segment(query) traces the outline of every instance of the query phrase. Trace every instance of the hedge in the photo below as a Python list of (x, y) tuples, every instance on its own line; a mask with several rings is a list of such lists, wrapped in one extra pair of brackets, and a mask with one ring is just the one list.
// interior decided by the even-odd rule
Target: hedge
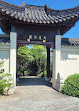
[(78, 97), (79, 99), (79, 74), (75, 74), (70, 76), (65, 80), (64, 85), (61, 89), (62, 93), (70, 96)]

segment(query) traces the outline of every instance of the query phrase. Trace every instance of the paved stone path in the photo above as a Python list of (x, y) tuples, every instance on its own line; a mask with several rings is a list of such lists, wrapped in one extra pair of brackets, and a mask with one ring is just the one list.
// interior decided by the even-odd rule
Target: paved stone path
[(20, 82), (19, 81), (20, 86), (17, 86), (15, 90), (15, 94), (14, 95), (4, 96), (0, 97), (0, 111), (79, 111), (79, 98), (67, 96), (68, 95), (64, 95), (58, 92), (53, 89), (52, 90), (51, 83), (46, 82), (43, 78), (34, 78), (28, 77), (30, 78), (22, 78)]

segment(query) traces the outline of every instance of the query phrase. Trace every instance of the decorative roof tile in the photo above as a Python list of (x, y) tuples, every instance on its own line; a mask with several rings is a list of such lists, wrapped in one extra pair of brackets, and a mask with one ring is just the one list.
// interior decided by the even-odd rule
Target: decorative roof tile
[(51, 9), (46, 5), (45, 7), (41, 6), (25, 5), (19, 6), (8, 3), (1, 0), (0, 3), (0, 12), (2, 12), (13, 18), (15, 18), (25, 22), (29, 22), (34, 23), (32, 22), (43, 24), (53, 24), (62, 23), (63, 21), (67, 21), (72, 19), (73, 20), (77, 19), (79, 16), (79, 6), (74, 8), (63, 10), (57, 10)]

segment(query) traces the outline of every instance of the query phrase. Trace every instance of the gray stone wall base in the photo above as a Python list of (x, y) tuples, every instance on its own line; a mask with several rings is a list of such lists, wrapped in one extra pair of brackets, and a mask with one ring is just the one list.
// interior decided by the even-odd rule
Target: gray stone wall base
[(13, 86), (8, 90), (8, 94), (11, 94), (9, 95), (14, 94), (15, 87)]
[(60, 82), (56, 81), (56, 90), (60, 92), (61, 92), (61, 88), (64, 84), (64, 82), (62, 81)]

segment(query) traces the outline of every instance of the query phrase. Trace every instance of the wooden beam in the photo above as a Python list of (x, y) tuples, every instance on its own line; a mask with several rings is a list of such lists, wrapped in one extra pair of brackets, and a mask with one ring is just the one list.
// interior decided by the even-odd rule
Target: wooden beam
[(52, 44), (53, 46), (53, 42), (46, 42), (44, 43), (40, 41), (32, 41), (28, 42), (24, 40), (18, 40), (18, 44), (21, 45), (25, 45), (32, 44), (41, 45), (45, 45), (51, 47)]
[(47, 49), (47, 78), (50, 78), (50, 47), (46, 47)]

